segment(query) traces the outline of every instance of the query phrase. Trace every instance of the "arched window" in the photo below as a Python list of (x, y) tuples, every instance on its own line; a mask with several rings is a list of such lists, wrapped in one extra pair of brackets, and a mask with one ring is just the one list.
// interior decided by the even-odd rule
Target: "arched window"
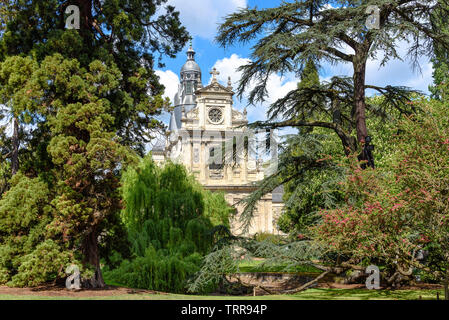
[(186, 84), (186, 94), (189, 95), (193, 94), (193, 82), (191, 81), (187, 81)]

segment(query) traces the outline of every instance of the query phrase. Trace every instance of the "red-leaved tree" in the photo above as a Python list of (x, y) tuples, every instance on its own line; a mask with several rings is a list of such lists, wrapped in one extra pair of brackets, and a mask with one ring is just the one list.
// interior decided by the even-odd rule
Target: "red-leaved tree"
[[(322, 222), (311, 229), (316, 240), (326, 245), (352, 264), (359, 265), (377, 264), (385, 267), (384, 277), (388, 284), (394, 284), (403, 279), (411, 278), (413, 270), (421, 269), (445, 284), (446, 297), (448, 298), (449, 242), (449, 116), (445, 102), (427, 101), (422, 100), (419, 113), (405, 118), (400, 122), (395, 141), (396, 151), (389, 165), (384, 168), (361, 170), (358, 162), (350, 158), (350, 173), (345, 181), (341, 185), (346, 195), (346, 205), (336, 209), (321, 211)], [(428, 252), (430, 257), (427, 262), (419, 261), (419, 252)]]

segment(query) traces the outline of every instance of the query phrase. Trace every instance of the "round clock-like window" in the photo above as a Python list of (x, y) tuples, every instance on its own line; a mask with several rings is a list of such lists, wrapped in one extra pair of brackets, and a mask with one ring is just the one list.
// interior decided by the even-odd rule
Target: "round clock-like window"
[(221, 122), (223, 117), (223, 113), (221, 109), (215, 108), (211, 108), (213, 109), (210, 109), (208, 114), (209, 118), (209, 120), (213, 123), (219, 123)]

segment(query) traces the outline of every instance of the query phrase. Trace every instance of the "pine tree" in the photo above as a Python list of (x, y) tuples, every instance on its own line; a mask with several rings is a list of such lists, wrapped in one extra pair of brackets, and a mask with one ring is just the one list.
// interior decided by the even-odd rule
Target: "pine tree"
[(300, 77), (301, 81), (298, 84), (298, 88), (312, 88), (318, 86), (320, 83), (318, 71), (316, 66), (313, 60), (309, 59), (311, 60), (308, 60), (302, 72)]
[[(390, 108), (396, 108), (402, 112), (407, 111), (405, 102), (409, 97), (410, 89), (402, 87), (380, 87), (366, 84), (366, 64), (368, 59), (383, 54), (380, 65), (385, 65), (390, 59), (401, 58), (396, 50), (401, 41), (410, 41), (408, 53), (413, 66), (418, 66), (418, 59), (421, 55), (430, 53), (435, 40), (444, 48), (449, 48), (449, 37), (431, 27), (431, 14), (437, 6), (447, 14), (447, 10), (436, 2), (404, 0), (390, 1), (384, 0), (342, 1), (306, 0), (302, 1), (283, 2), (275, 8), (259, 9), (246, 8), (228, 16), (219, 29), (217, 40), (224, 47), (239, 43), (255, 42), (251, 56), (252, 61), (240, 68), (243, 73), (238, 89), (240, 97), (250, 86), (249, 103), (263, 102), (268, 93), (266, 88), (270, 74), (277, 73), (299, 72), (311, 58), (320, 64), (327, 62), (334, 64), (349, 63), (353, 68), (353, 78), (334, 77), (327, 86), (305, 91), (298, 88), (292, 91), (271, 106), (268, 121), (255, 124), (256, 126), (270, 128), (289, 127), (322, 127), (335, 131), (342, 139), (343, 145), (352, 152), (356, 151), (357, 146), (352, 135), (354, 130), (360, 146), (368, 134), (366, 123), (367, 104), (365, 95), (366, 89), (373, 89), (388, 99)], [(325, 98), (332, 105), (328, 108), (311, 110), (309, 108), (312, 95)], [(370, 16), (370, 5), (379, 9), (379, 29), (367, 27), (367, 20)], [(326, 121), (309, 116), (316, 110), (324, 118), (327, 113)], [(328, 110), (338, 112), (341, 116), (334, 119)], [(285, 118), (281, 121), (275, 120), (280, 116)]]
[[(106, 63), (114, 63), (123, 75), (120, 81), (120, 90), (108, 93), (108, 99), (113, 102), (111, 112), (114, 117), (114, 124), (122, 144), (130, 146), (143, 156), (144, 144), (150, 140), (151, 136), (147, 129), (161, 125), (152, 117), (159, 113), (164, 102), (161, 97), (164, 89), (154, 71), (156, 65), (162, 65), (162, 56), (172, 57), (183, 48), (189, 37), (185, 28), (180, 24), (179, 17), (173, 6), (165, 5), (167, 0), (100, 1), (96, 0), (73, 0), (70, 4), (79, 6), (81, 13), (81, 23), (80, 30), (65, 30), (66, 15), (65, 10), (69, 3), (63, 0), (51, 1), (32, 0), (34, 1), (11, 0), (0, 2), (0, 61), (11, 55), (29, 55), (35, 57), (37, 61), (42, 61), (46, 56), (58, 53), (69, 59), (77, 59), (82, 67), (87, 68), (91, 62), (97, 59)], [(159, 10), (162, 14), (155, 14)]]
[[(446, 88), (449, 84), (449, 50), (447, 50), (442, 46), (435, 42), (434, 49), (434, 56), (432, 60), (433, 64), (433, 72), (434, 84), (429, 87), (432, 94), (432, 98), (438, 99), (442, 99), (442, 94), (448, 90), (440, 87), (442, 86)], [(446, 10), (439, 9), (435, 10), (432, 17), (432, 25), (434, 30), (440, 32), (444, 32), (445, 34), (449, 34), (449, 28), (447, 24), (447, 18), (446, 11), (449, 6), (447, 3), (441, 2), (440, 1), (440, 5)]]
[[(335, 159), (342, 154), (334, 137), (326, 133), (323, 128), (315, 127), (298, 127), (298, 134), (287, 135), (280, 147), (279, 163), (278, 168), (274, 174), (259, 182), (257, 191), (243, 201), (246, 205), (241, 218), (244, 226), (248, 226), (252, 218), (252, 213), (258, 200), (265, 194), (272, 192), (274, 188), (284, 185), (284, 192), (285, 209), (277, 222), (279, 228), (286, 233), (298, 233), (316, 221), (315, 214), (322, 206), (329, 207), (337, 204), (341, 197), (338, 193), (331, 191), (340, 178), (342, 171), (335, 164)], [(321, 89), (321, 85), (317, 68), (313, 60), (308, 60), (300, 75), (301, 80), (298, 84), (298, 89), (304, 92), (308, 92)], [(327, 107), (324, 97), (316, 96), (310, 96), (308, 101), (304, 100), (303, 108), (308, 110), (309, 114), (300, 113), (299, 121), (308, 117), (323, 118), (318, 109)], [(323, 155), (334, 154), (334, 159), (327, 158)]]
[[(38, 241), (30, 241), (26, 246), (17, 243), (17, 235), (6, 229), (1, 230), (0, 247), (9, 248), (12, 242), (18, 247), (1, 266), (8, 269), (3, 280), (22, 285), (37, 285), (27, 275), (44, 249), (39, 246), (39, 241), (52, 241), (47, 246), (66, 255), (54, 261), (79, 263), (85, 272), (85, 286), (104, 287), (100, 266), (99, 241), (106, 238), (107, 229), (117, 216), (121, 206), (119, 191), (121, 170), (136, 159), (136, 153), (144, 154), (144, 145), (151, 137), (148, 129), (162, 125), (153, 117), (159, 113), (166, 102), (161, 98), (164, 89), (154, 71), (155, 64), (162, 63), (162, 56), (174, 56), (188, 40), (188, 34), (179, 21), (179, 14), (163, 0), (104, 1), (90, 0), (75, 0), (71, 4), (79, 6), (81, 13), (81, 30), (66, 30), (65, 25), (67, 1), (33, 1), (12, 0), (0, 2), (0, 103), (7, 105), (23, 126), (27, 127), (29, 132), (21, 143), (20, 171), (45, 185), (50, 190), (50, 195), (38, 203), (50, 209), (49, 219), (39, 226), (42, 232)], [(24, 185), (13, 184), (0, 201), (1, 209)], [(48, 281), (60, 275), (53, 264), (42, 281)], [(13, 141), (10, 156), (16, 155), (17, 143)], [(13, 216), (20, 216), (19, 207), (10, 211)], [(26, 227), (20, 238), (31, 237)]]

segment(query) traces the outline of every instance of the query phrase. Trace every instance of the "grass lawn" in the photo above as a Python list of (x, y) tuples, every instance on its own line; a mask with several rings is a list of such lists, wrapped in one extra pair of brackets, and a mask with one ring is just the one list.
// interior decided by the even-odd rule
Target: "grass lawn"
[[(418, 290), (382, 290), (321, 288), (313, 288), (296, 294), (288, 295), (248, 296), (207, 296), (185, 295), (159, 293), (151, 291), (129, 289), (117, 283), (113, 283), (110, 279), (105, 279), (107, 284), (110, 286), (110, 290), (96, 291), (85, 290), (78, 292), (71, 292), (64, 289), (54, 290), (33, 291), (33, 289), (27, 288), (20, 289), (14, 288), (0, 287), (0, 300), (416, 300), (420, 299), (425, 300), (436, 300), (438, 291), (441, 300), (444, 298), (444, 289), (430, 289), (429, 288)], [(250, 261), (242, 261), (239, 266), (240, 272), (277, 272), (285, 270), (285, 266), (277, 265), (267, 266), (262, 265), (264, 260), (252, 260)], [(308, 266), (299, 266), (289, 272), (314, 273), (319, 273), (319, 270)]]
[(0, 300), (416, 300), (420, 297), (424, 300), (436, 300), (437, 295), (437, 291), (440, 293), (440, 299), (444, 297), (443, 290), (385, 290), (347, 289), (310, 289), (303, 292), (292, 295), (283, 295), (261, 296), (254, 297), (250, 296), (194, 296), (190, 295), (158, 294), (137, 293), (106, 296), (76, 296), (76, 293), (66, 296), (45, 296), (45, 292), (40, 295), (20, 295), (4, 294), (0, 295)]

